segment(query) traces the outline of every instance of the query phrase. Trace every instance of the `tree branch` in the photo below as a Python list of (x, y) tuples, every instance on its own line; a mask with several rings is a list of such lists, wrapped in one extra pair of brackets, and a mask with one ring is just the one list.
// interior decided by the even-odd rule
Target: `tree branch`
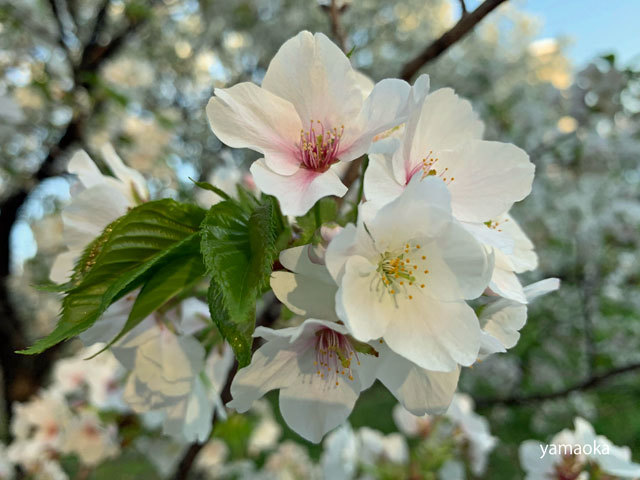
[(569, 394), (576, 391), (585, 391), (596, 387), (608, 380), (623, 374), (633, 372), (640, 369), (640, 362), (621, 367), (615, 368), (603, 373), (590, 376), (581, 382), (554, 392), (540, 393), (536, 393), (528, 395), (517, 395), (501, 398), (481, 398), (476, 400), (476, 405), (480, 408), (489, 407), (497, 405), (512, 406), (517, 406), (565, 397)]
[(338, 8), (336, 0), (331, 0), (330, 5), (324, 7), (328, 14), (331, 26), (332, 35), (334, 39), (343, 52), (347, 53), (346, 46), (346, 34), (343, 28), (340, 17), (346, 6), (345, 4), (340, 8)]
[(486, 0), (472, 12), (463, 15), (456, 25), (442, 35), (441, 37), (434, 41), (413, 59), (403, 66), (400, 77), (409, 82), (423, 66), (435, 59), (463, 37), (469, 32), (486, 16), (498, 6), (508, 0)]

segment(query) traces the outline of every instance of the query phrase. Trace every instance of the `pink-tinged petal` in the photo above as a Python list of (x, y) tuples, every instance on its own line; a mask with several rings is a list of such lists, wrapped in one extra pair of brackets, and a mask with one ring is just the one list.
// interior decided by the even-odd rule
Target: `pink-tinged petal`
[(464, 302), (441, 302), (419, 292), (412, 299), (396, 296), (398, 307), (383, 337), (388, 345), (395, 353), (428, 370), (449, 372), (455, 370), (458, 365), (469, 366), (476, 361), (480, 345), (480, 326), (474, 311)]
[(270, 168), (282, 174), (291, 174), (297, 170), (300, 164), (298, 147), (302, 125), (293, 105), (286, 100), (251, 83), (241, 83), (227, 89), (215, 89), (215, 96), (210, 99), (206, 110), (213, 133), (224, 143), (235, 148), (249, 148), (264, 154), (266, 162)]
[(406, 82), (396, 79), (386, 79), (377, 83), (369, 96), (366, 100), (357, 118), (348, 123), (344, 119), (345, 129), (344, 135), (341, 140), (339, 158), (344, 161), (350, 161), (366, 153), (371, 145), (374, 136), (402, 123), (408, 118), (408, 103), (411, 92), (411, 86)]
[(457, 386), (460, 372), (459, 367), (450, 372), (435, 372), (423, 369), (401, 356), (390, 350), (384, 346), (380, 346), (380, 365), (378, 371), (378, 378), (405, 408), (414, 415), (421, 416), (425, 414), (442, 414), (446, 412), (451, 402)]
[(530, 193), (535, 169), (528, 156), (524, 151), (514, 145), (505, 143), (474, 140), (467, 143), (458, 150), (440, 153), (437, 174), (445, 178), (452, 196), (452, 207), (454, 216), (460, 220), (471, 222), (484, 222), (495, 218), (507, 212), (515, 202), (522, 200)]
[(362, 97), (358, 79), (346, 55), (322, 33), (311, 34), (307, 31), (303, 31), (283, 44), (270, 63), (262, 83), (263, 88), (290, 102), (296, 109), (305, 129), (308, 129), (310, 120), (322, 122), (327, 128), (340, 128), (345, 119), (351, 119), (356, 117), (362, 105)]
[(287, 176), (278, 174), (269, 168), (264, 160), (258, 160), (252, 164), (250, 170), (257, 186), (264, 193), (275, 196), (279, 200), (281, 208), (283, 214), (297, 216), (303, 215), (308, 212), (319, 199), (332, 195), (341, 197), (346, 193), (347, 189), (332, 169), (321, 173), (300, 167), (295, 173)]

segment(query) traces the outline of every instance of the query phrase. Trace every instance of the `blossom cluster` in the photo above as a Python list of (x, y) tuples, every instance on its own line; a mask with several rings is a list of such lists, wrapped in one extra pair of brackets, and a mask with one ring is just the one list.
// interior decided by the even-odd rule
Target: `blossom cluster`
[(67, 475), (60, 463), (61, 458), (68, 455), (74, 455), (84, 467), (91, 468), (120, 454), (120, 440), (116, 422), (100, 417), (101, 412), (124, 412), (128, 409), (122, 400), (121, 382), (124, 372), (112, 355), (107, 353), (88, 361), (84, 360), (99, 350), (100, 345), (79, 351), (76, 355), (60, 360), (55, 364), (52, 383), (27, 402), (14, 404), (11, 428), (13, 440), (6, 450), (7, 470), (0, 478), (12, 478), (14, 465), (22, 468), (23, 472), (36, 478), (56, 480), (67, 480)]
[[(297, 326), (281, 329), (258, 327), (253, 334), (266, 342), (254, 353), (251, 364), (239, 371), (231, 386), (232, 401), (227, 405), (242, 413), (269, 390), (280, 389), (280, 408), (287, 425), (313, 443), (346, 420), (360, 394), (379, 379), (408, 411), (417, 416), (445, 412), (451, 403), (462, 367), (469, 367), (486, 356), (513, 347), (526, 320), (527, 302), (558, 287), (557, 279), (548, 279), (523, 288), (516, 274), (537, 268), (537, 258), (532, 243), (509, 214), (510, 207), (530, 194), (535, 169), (525, 152), (513, 145), (482, 139), (484, 127), (469, 103), (447, 88), (429, 92), (429, 78), (424, 74), (412, 85), (397, 79), (386, 79), (375, 84), (353, 69), (346, 55), (324, 35), (302, 32), (284, 44), (269, 65), (261, 86), (243, 82), (227, 89), (216, 89), (207, 109), (211, 127), (218, 138), (231, 147), (253, 149), (264, 156), (250, 167), (256, 187), (278, 199), (284, 215), (304, 215), (324, 196), (344, 196), (348, 189), (339, 176), (342, 166), (366, 154), (368, 166), (361, 181), (363, 197), (358, 199), (355, 223), (323, 226), (319, 244), (300, 245), (280, 252), (280, 263), (285, 269), (272, 273), (271, 286), (278, 299), (304, 321)], [(480, 318), (468, 302), (473, 301), (484, 306)]]

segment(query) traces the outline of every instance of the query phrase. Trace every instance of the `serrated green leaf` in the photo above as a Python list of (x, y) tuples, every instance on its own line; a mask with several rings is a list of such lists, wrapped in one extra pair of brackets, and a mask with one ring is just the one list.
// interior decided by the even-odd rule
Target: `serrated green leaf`
[(224, 306), (224, 315), (221, 320), (214, 319), (219, 326), (221, 333), (233, 347), (240, 364), (244, 366), (247, 344), (250, 352), (251, 338), (255, 321), (255, 305), (258, 297), (267, 286), (273, 263), (288, 239), (288, 232), (276, 201), (271, 197), (265, 197), (251, 210), (235, 201), (227, 201), (219, 203), (211, 208), (203, 222), (201, 232), (202, 237), (201, 252), (208, 272), (212, 277), (213, 298), (210, 290), (210, 297), (215, 299), (217, 303), (215, 307), (210, 305), (212, 312)]
[(199, 235), (194, 234), (189, 237), (189, 240), (172, 250), (163, 261), (151, 269), (148, 273), (149, 280), (145, 283), (137, 297), (127, 320), (121, 331), (102, 349), (95, 356), (103, 352), (134, 328), (152, 313), (160, 308), (170, 300), (189, 289), (203, 278), (206, 271), (199, 250)]
[(213, 279), (209, 287), (207, 298), (211, 317), (221, 334), (231, 346), (234, 352), (240, 367), (248, 365), (251, 359), (252, 335), (255, 324), (255, 311), (247, 312), (245, 317), (237, 317), (232, 318), (229, 314), (224, 301), (224, 296), (221, 289)]
[(62, 312), (58, 324), (52, 333), (20, 353), (31, 354), (38, 353), (89, 328), (111, 304), (127, 293), (144, 284), (153, 268), (170, 257), (178, 249), (196, 238), (198, 227), (205, 213), (203, 209), (192, 205), (181, 204), (169, 199), (164, 199), (140, 205), (108, 226), (100, 237), (89, 245), (77, 265), (72, 280), (75, 286), (68, 291), (62, 303)]

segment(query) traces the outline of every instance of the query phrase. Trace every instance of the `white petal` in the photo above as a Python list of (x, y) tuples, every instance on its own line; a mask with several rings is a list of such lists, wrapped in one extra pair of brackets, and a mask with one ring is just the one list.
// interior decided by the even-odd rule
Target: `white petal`
[(515, 220), (510, 215), (506, 215), (499, 219), (499, 224), (498, 228), (505, 234), (512, 238), (514, 243), (512, 252), (501, 249), (504, 253), (508, 255), (510, 263), (514, 272), (519, 273), (536, 269), (538, 265), (538, 258), (535, 252), (533, 244)]
[(62, 216), (64, 227), (63, 237), (68, 248), (82, 250), (92, 241), (101, 234), (106, 226), (127, 212), (130, 205), (129, 200), (118, 190), (106, 185), (98, 185), (81, 192), (73, 198), (72, 202), (63, 209)]
[(85, 188), (89, 188), (104, 183), (104, 177), (94, 162), (84, 150), (78, 150), (70, 159), (67, 167), (67, 171), (78, 176), (78, 178)]
[(407, 104), (411, 91), (411, 86), (403, 80), (395, 79), (384, 79), (376, 84), (373, 90), (365, 102), (355, 122), (346, 125), (344, 134), (341, 140), (339, 155), (341, 160), (348, 161), (360, 157), (369, 149), (374, 136), (404, 122), (408, 116)]
[(533, 440), (527, 440), (520, 445), (519, 450), (519, 456), (520, 462), (527, 475), (527, 480), (547, 480), (554, 472), (554, 463), (559, 459), (556, 455), (551, 455), (545, 447), (546, 455), (542, 456), (543, 451), (543, 447), (540, 442)]
[(466, 366), (473, 364), (477, 358), (480, 344), (480, 327), (474, 311), (464, 302), (440, 302), (423, 295), (417, 295), (411, 300), (398, 296), (398, 308), (383, 337), (393, 351), (425, 369), (443, 372), (450, 372), (456, 369), (459, 364)]
[(325, 255), (325, 263), (327, 268), (334, 280), (339, 281), (344, 273), (344, 266), (349, 257), (354, 254), (357, 246), (356, 243), (357, 231), (355, 225), (349, 223), (341, 232), (332, 239), (327, 248)]
[(291, 384), (301, 373), (296, 359), (298, 355), (296, 351), (288, 349), (288, 339), (283, 338), (278, 341), (274, 340), (268, 341), (254, 353), (250, 365), (239, 370), (235, 376), (231, 386), (231, 394), (233, 399), (227, 406), (236, 410), (241, 413), (247, 411), (255, 401), (271, 390), (285, 387)]
[(381, 294), (376, 292), (374, 282), (381, 282), (375, 271), (375, 267), (365, 258), (358, 256), (352, 256), (346, 262), (344, 275), (336, 297), (336, 307), (338, 316), (345, 324), (354, 337), (364, 342), (382, 337), (396, 313), (396, 309), (389, 295), (385, 293)]
[(443, 151), (458, 147), (468, 140), (481, 139), (484, 127), (478, 116), (473, 110), (470, 102), (457, 96), (451, 88), (444, 88), (435, 91), (426, 96), (421, 108), (417, 109), (407, 123), (405, 143), (405, 158), (410, 160), (414, 164), (424, 158), (432, 151), (434, 157), (439, 157)]
[(497, 248), (507, 255), (513, 253), (514, 245), (514, 241), (512, 237), (504, 231), (500, 231), (497, 229), (489, 228), (485, 223), (477, 223), (461, 222), (462, 226), (473, 235), (481, 243), (485, 245)]
[(282, 212), (286, 215), (301, 216), (308, 212), (319, 199), (332, 195), (342, 197), (348, 190), (331, 168), (322, 174), (301, 167), (294, 173), (288, 176), (277, 174), (266, 165), (264, 160), (257, 160), (252, 165), (250, 169), (257, 186), (262, 192), (275, 196), (279, 200)]
[(485, 222), (508, 211), (514, 202), (522, 200), (530, 193), (535, 167), (525, 152), (514, 145), (505, 143), (475, 140), (468, 142), (456, 150), (442, 152), (439, 157), (438, 166), (438, 174), (444, 168), (449, 168), (445, 175), (449, 179), (454, 178), (448, 186), (451, 193), (453, 214), (459, 220), (471, 222)]
[[(526, 304), (527, 300), (520, 282), (516, 274), (497, 265), (493, 271), (489, 285), (489, 287), (492, 291), (501, 296), (515, 301), (521, 303)], [(496, 256), (497, 260), (501, 255), (497, 251)]]
[(412, 239), (419, 237), (433, 238), (438, 236), (445, 227), (451, 222), (450, 209), (450, 197), (447, 189), (442, 182), (436, 179), (426, 179), (422, 181), (415, 177), (405, 189), (402, 195), (392, 202), (381, 208), (373, 220), (366, 225), (374, 240), (378, 251), (382, 252), (388, 249), (394, 249)]
[[(430, 273), (426, 280), (433, 278), (430, 291), (442, 299), (473, 299), (481, 295), (488, 285), (493, 269), (493, 257), (487, 254), (485, 250), (465, 228), (460, 223), (453, 221), (447, 227), (434, 242), (439, 250), (439, 255), (432, 255), (431, 261), (429, 253), (427, 253), (427, 263)], [(442, 290), (441, 285), (455, 285), (456, 287), (447, 292)], [(429, 243), (426, 248), (435, 250)]]
[(369, 154), (369, 164), (365, 173), (364, 180), (364, 192), (365, 198), (380, 207), (394, 200), (401, 195), (404, 189), (404, 185), (399, 184), (396, 180), (393, 174), (393, 168), (389, 156), (378, 154)]
[(262, 83), (263, 88), (290, 102), (296, 109), (304, 129), (308, 129), (310, 120), (320, 121), (328, 128), (338, 128), (348, 120), (356, 117), (362, 105), (362, 99), (357, 77), (346, 55), (322, 33), (312, 34), (304, 30), (283, 44), (270, 63)]
[(559, 279), (555, 278), (548, 278), (529, 285), (524, 288), (524, 292), (526, 297), (529, 302), (533, 300), (538, 297), (559, 289), (560, 285)]
[(375, 86), (375, 82), (369, 77), (363, 73), (359, 71), (355, 70), (354, 73), (356, 82), (362, 94), (363, 101), (369, 96)]
[(304, 317), (310, 317), (337, 321), (335, 310), (335, 295), (338, 287), (331, 278), (331, 284), (319, 281), (312, 277), (282, 271), (272, 272), (270, 284), (276, 297), (293, 312)]
[(413, 414), (419, 416), (426, 414), (442, 414), (448, 409), (457, 386), (460, 369), (458, 368), (451, 372), (434, 372), (423, 369), (402, 357), (387, 349), (387, 352), (381, 352), (381, 356), (378, 377), (381, 381), (407, 410)]
[(493, 338), (497, 340), (504, 349), (498, 351), (511, 348), (515, 346), (520, 336), (519, 331), (525, 325), (527, 318), (527, 307), (523, 304), (503, 299), (495, 302), (487, 306), (482, 312), (480, 318), (480, 323), (483, 330)]
[(149, 194), (146, 181), (141, 173), (134, 169), (126, 166), (116, 152), (111, 144), (106, 144), (100, 149), (105, 162), (112, 172), (125, 186), (125, 191), (127, 192), (132, 204), (136, 203), (136, 199), (133, 190), (140, 200), (148, 200)]
[(337, 382), (319, 377), (313, 372), (298, 377), (289, 387), (281, 390), (279, 398), (280, 410), (287, 425), (308, 441), (318, 444), (326, 433), (345, 422), (351, 412), (360, 393), (359, 384), (356, 380), (350, 381), (342, 378)]
[(212, 130), (219, 139), (230, 147), (239, 148), (250, 148), (263, 154), (269, 167), (283, 174), (291, 174), (299, 168), (299, 153), (296, 146), (299, 141), (302, 126), (293, 105), (287, 101), (251, 83), (244, 82), (227, 89), (216, 89), (206, 108), (208, 117)]

